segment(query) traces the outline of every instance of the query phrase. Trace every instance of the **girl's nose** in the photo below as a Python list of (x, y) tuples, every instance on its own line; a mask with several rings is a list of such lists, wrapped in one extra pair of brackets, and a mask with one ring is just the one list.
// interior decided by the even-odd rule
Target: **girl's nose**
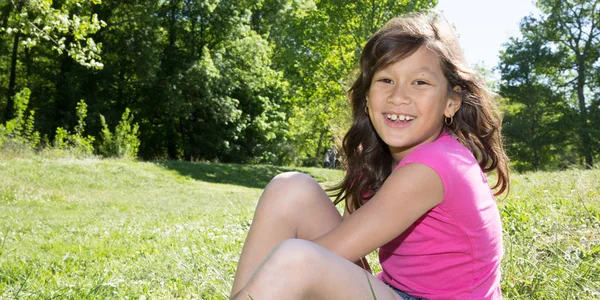
[(407, 88), (399, 84), (394, 87), (394, 88), (392, 92), (387, 99), (388, 103), (391, 103), (395, 105), (398, 105), (410, 103), (411, 100), (409, 95), (407, 92)]

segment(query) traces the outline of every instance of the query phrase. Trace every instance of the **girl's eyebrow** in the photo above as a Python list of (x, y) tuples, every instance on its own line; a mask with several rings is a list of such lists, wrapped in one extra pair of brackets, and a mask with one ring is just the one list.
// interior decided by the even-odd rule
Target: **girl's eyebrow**
[(420, 68), (415, 70), (415, 73), (424, 73), (428, 74), (432, 76), (437, 80), (439, 80), (440, 79), (437, 73), (429, 68), (427, 67), (422, 67)]
[(417, 69), (416, 68), (415, 73), (428, 73), (432, 75), (436, 75), (437, 76), (436, 72), (427, 67), (422, 67)]

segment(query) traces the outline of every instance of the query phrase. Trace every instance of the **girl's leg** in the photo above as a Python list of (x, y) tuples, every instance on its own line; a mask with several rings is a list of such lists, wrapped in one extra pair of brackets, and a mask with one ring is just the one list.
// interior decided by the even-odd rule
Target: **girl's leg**
[(300, 173), (291, 172), (278, 175), (268, 184), (258, 202), (253, 220), (240, 257), (232, 289), (232, 295), (237, 294), (248, 282), (261, 263), (272, 250), (283, 241), (295, 238), (313, 240), (328, 232), (343, 220), (341, 216), (319, 184), (310, 176)]
[(255, 299), (259, 300), (282, 299), (321, 299), (334, 300), (341, 299), (347, 300), (355, 299), (359, 300), (372, 299), (386, 300), (391, 299), (402, 299), (398, 295), (383, 283), (363, 269), (343, 258), (309, 241), (297, 239), (283, 241), (259, 267), (243, 290), (231, 300), (244, 300)]

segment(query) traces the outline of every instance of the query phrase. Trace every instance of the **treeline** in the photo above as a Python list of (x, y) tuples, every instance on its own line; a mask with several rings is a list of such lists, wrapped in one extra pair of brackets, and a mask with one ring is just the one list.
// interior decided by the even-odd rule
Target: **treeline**
[(36, 129), (53, 141), (56, 127), (73, 128), (77, 123), (75, 104), (82, 99), (88, 104), (87, 132), (96, 137), (101, 131), (100, 114), (105, 115), (107, 123), (114, 125), (125, 108), (131, 109), (140, 127), (140, 157), (147, 159), (217, 160), (231, 162), (265, 162), (279, 164), (315, 164), (322, 151), (332, 143), (332, 135), (348, 122), (345, 91), (360, 48), (370, 34), (393, 16), (406, 12), (431, 7), (434, 1), (353, 1), (271, 0), (203, 0), (142, 0), (110, 1), (106, 0), (28, 1), (9, 0), (1, 2), (0, 75), (3, 119), (10, 120), (14, 94), (26, 86), (31, 90), (30, 107), (36, 110)]
[[(355, 73), (357, 58), (367, 38), (393, 16), (433, 7), (436, 1), (396, 1), (386, 0), (352, 1), (320, 0), (123, 0), (72, 0), (66, 1), (0, 0), (0, 124), (15, 118), (15, 95), (26, 88), (31, 90), (28, 108), (35, 111), (35, 130), (51, 144), (56, 145), (57, 127), (73, 133), (79, 124), (77, 105), (83, 99), (87, 109), (85, 134), (95, 138), (91, 143), (100, 150), (104, 130), (118, 126), (124, 112), (130, 110), (139, 128), (139, 156), (144, 159), (216, 160), (226, 162), (313, 165), (319, 162), (324, 151), (339, 140), (350, 121), (350, 113), (345, 94)], [(528, 18), (523, 21), (523, 38), (509, 41), (502, 56), (502, 79), (498, 86), (505, 110), (507, 145), (515, 166), (520, 169), (561, 168), (576, 164), (591, 166), (598, 157), (598, 97), (600, 89), (598, 58), (598, 1), (538, 1), (544, 13), (541, 19)]]

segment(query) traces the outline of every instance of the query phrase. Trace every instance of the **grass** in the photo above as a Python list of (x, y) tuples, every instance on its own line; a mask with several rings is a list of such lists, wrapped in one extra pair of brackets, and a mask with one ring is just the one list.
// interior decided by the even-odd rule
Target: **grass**
[[(137, 162), (117, 160), (50, 158), (41, 156), (0, 156), (0, 298), (50, 298), (170, 299), (174, 298), (227, 299), (230, 290), (236, 263), (261, 189), (275, 174), (293, 169), (283, 167), (174, 162)], [(505, 254), (502, 287), (506, 299), (597, 299), (600, 295), (600, 169), (586, 171), (541, 172), (514, 175), (511, 194), (500, 203), (505, 233)], [(301, 168), (325, 185), (337, 182), (343, 176), (340, 171), (311, 168)], [(380, 268), (373, 253), (368, 258), (375, 272)]]

